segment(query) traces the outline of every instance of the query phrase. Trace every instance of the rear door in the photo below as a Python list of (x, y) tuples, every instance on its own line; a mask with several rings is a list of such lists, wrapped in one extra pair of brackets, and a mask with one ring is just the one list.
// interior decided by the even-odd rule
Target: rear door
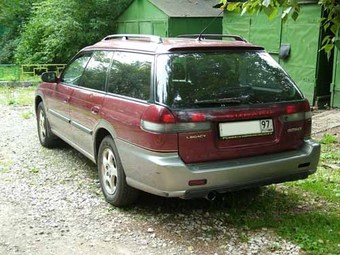
[(116, 132), (118, 138), (138, 146), (147, 147), (151, 143), (144, 134), (140, 127), (140, 123), (142, 115), (145, 110), (149, 105), (150, 96), (151, 96), (150, 90), (152, 73), (152, 68), (154, 60), (153, 56), (147, 54), (115, 51), (109, 76), (107, 90), (108, 94), (105, 100), (103, 110), (107, 120), (110, 122)]

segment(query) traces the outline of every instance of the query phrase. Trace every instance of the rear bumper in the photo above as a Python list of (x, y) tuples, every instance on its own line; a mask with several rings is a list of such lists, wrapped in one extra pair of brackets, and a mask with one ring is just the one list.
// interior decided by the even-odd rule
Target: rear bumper
[[(312, 139), (307, 139), (299, 150), (267, 155), (223, 161), (194, 164), (185, 164), (179, 157), (177, 153), (157, 153), (146, 150), (118, 140), (116, 142), (127, 178), (127, 183), (131, 186), (150, 193), (166, 197), (180, 197), (184, 198), (203, 197), (212, 191), (221, 193), (255, 186), (259, 186), (306, 178), (315, 172), (317, 167), (320, 155), (320, 145)], [(199, 186), (188, 186), (189, 180), (200, 180), (206, 178), (207, 184)]]

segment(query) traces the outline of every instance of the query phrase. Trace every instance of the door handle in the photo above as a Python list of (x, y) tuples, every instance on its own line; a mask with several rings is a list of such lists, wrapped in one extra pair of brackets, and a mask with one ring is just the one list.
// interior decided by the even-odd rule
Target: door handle
[(63, 102), (65, 103), (69, 103), (70, 99), (70, 97), (65, 97), (67, 98), (64, 98)]
[(98, 114), (100, 109), (100, 107), (98, 106), (94, 106), (91, 108), (91, 112), (94, 114)]

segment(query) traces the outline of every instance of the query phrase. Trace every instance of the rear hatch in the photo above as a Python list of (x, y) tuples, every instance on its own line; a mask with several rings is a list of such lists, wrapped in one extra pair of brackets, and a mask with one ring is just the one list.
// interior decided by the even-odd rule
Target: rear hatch
[(178, 147), (179, 155), (185, 163), (194, 163), (238, 158), (276, 153), (299, 148), (302, 144), (305, 137), (310, 137), (311, 121), (309, 103), (303, 96), (291, 79), (271, 57), (263, 51), (234, 50), (232, 51), (184, 53), (177, 53), (158, 56), (158, 62), (157, 99), (159, 103), (166, 106), (173, 115), (178, 128), (174, 128), (178, 133)]

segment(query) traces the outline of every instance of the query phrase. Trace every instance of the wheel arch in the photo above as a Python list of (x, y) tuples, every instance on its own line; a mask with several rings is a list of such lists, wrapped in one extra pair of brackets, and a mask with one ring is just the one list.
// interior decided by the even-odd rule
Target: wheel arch
[(38, 106), (42, 101), (43, 103), (43, 100), (41, 96), (40, 95), (36, 95), (34, 103), (35, 114), (37, 111)]
[(94, 158), (96, 163), (98, 163), (98, 155), (99, 147), (103, 139), (107, 136), (111, 136), (114, 141), (116, 137), (116, 133), (110, 123), (104, 120), (102, 120), (97, 126), (94, 135)]

